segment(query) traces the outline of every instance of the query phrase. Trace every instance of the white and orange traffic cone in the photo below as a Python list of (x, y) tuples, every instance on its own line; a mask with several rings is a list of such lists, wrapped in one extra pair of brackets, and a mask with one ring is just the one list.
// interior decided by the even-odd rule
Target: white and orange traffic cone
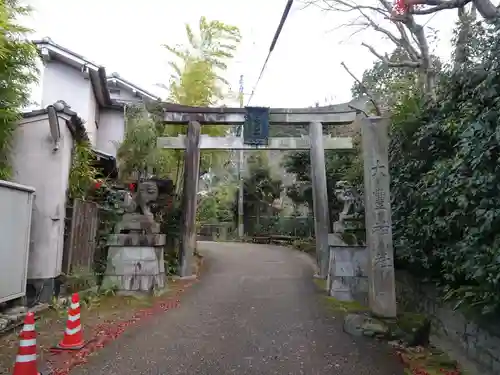
[(20, 342), (15, 364), (14, 366), (13, 375), (40, 375), (40, 373), (37, 369), (37, 350), (36, 341), (35, 320), (33, 312), (29, 312), (25, 317), (24, 326), (20, 334)]
[(83, 348), (87, 343), (83, 341), (83, 331), (82, 326), (80, 320), (80, 310), (79, 297), (77, 293), (72, 294), (72, 299), (70, 307), (68, 311), (68, 319), (67, 321), (63, 339), (61, 341), (58, 345), (52, 348), (54, 350), (79, 350)]

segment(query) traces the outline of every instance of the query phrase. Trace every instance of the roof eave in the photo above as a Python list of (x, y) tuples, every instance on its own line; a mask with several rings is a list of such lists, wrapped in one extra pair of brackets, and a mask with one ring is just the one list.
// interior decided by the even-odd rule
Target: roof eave
[(50, 52), (51, 52), (66, 58), (66, 59), (71, 60), (80, 65), (84, 65), (90, 70), (99, 71), (100, 66), (90, 61), (82, 56), (77, 54), (72, 51), (57, 44), (51, 41), (40, 40), (36, 40), (32, 42), (41, 50), (45, 48)]
[(148, 98), (149, 99), (154, 101), (158, 101), (162, 99), (161, 98), (155, 95), (144, 90), (128, 81), (121, 78), (122, 77), (113, 76), (114, 75), (107, 77), (107, 81), (115, 81), (120, 84), (131, 90), (135, 91), (141, 95)]
[(96, 64), (66, 48), (62, 47), (50, 40), (39, 40), (33, 42), (39, 49), (43, 59), (51, 59), (51, 54), (58, 56), (58, 59), (66, 62), (71, 61), (77, 65), (84, 66), (87, 70), (89, 76), (92, 83), (94, 94), (99, 105), (106, 106), (111, 104), (111, 100), (107, 84), (107, 75), (104, 67)]
[[(65, 119), (66, 125), (75, 139), (81, 139), (88, 140), (88, 135), (85, 128), (83, 120), (79, 117), (77, 113), (72, 111), (69, 107), (65, 106), (61, 109), (56, 109), (56, 112), (66, 115), (68, 119)], [(49, 107), (56, 107), (55, 103), (54, 105), (47, 106), (47, 108), (39, 109), (28, 112), (23, 113), (22, 116), (24, 118), (30, 118), (49, 114)]]

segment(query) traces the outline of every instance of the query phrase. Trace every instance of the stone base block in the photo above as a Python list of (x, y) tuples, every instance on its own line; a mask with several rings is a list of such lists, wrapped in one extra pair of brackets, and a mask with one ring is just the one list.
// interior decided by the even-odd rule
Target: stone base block
[(157, 247), (164, 246), (166, 242), (166, 234), (148, 234), (130, 233), (128, 234), (114, 234), (108, 236), (107, 245), (113, 247)]
[(330, 246), (330, 268), (329, 272), (330, 282), (330, 295), (335, 298), (341, 301), (356, 301), (364, 305), (368, 305), (368, 252), (366, 247), (356, 246)]
[(147, 247), (110, 247), (108, 254), (108, 262), (103, 283), (103, 287), (113, 287), (120, 291), (131, 291), (151, 292), (165, 288), (165, 267), (163, 253), (163, 248)]

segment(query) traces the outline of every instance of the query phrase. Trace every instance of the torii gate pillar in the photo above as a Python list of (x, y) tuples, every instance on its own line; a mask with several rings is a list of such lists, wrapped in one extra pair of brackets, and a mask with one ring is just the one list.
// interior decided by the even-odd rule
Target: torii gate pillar
[(182, 224), (181, 250), (179, 255), (180, 265), (180, 277), (189, 277), (193, 276), (193, 264), (192, 260), (196, 247), (196, 224), (197, 196), (199, 176), (200, 158), (200, 136), (201, 126), (199, 122), (195, 121), (190, 121), (188, 125), (184, 169), (184, 179), (182, 203)]
[(329, 264), (329, 247), (328, 243), (329, 223), (328, 202), (327, 183), (326, 176), (325, 157), (323, 141), (322, 126), (322, 122), (311, 122), (309, 126), (309, 133), (311, 144), (310, 154), (311, 164), (311, 174), (313, 198), (313, 203), (315, 230), (316, 252), (319, 269), (319, 277), (323, 279), (327, 279)]

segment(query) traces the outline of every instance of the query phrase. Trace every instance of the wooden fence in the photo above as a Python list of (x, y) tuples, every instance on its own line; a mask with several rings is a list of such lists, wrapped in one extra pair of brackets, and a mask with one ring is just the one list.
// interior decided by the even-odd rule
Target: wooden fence
[(92, 272), (94, 264), (94, 258), (99, 217), (99, 206), (94, 202), (84, 201), (77, 199), (72, 202), (73, 206), (68, 206), (66, 210), (65, 235), (62, 269), (62, 273), (69, 274), (72, 270), (87, 271)]

